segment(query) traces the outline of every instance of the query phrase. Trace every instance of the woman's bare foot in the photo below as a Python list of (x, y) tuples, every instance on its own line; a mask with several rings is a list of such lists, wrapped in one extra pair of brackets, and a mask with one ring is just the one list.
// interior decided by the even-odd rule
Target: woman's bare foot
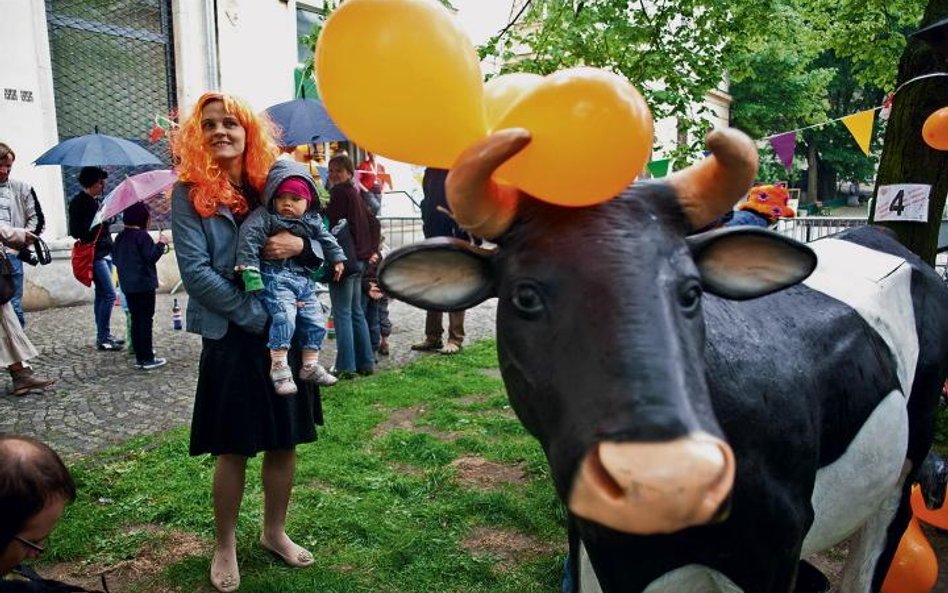
[(296, 544), (287, 536), (285, 532), (282, 532), (277, 535), (269, 537), (265, 534), (261, 534), (260, 541), (261, 546), (280, 558), (288, 565), (292, 567), (306, 567), (314, 564), (314, 557), (308, 550)]
[(240, 582), (240, 577), (235, 548), (222, 549), (216, 548), (212, 558), (210, 570), (210, 581), (215, 588), (222, 593), (230, 593), (238, 589)]

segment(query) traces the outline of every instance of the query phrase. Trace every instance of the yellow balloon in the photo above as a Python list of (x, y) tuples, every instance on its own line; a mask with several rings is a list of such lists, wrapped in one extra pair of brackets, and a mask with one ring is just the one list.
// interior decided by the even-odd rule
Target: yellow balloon
[(482, 76), (476, 52), (455, 18), (436, 0), (347, 0), (336, 9), (327, 21), (318, 41), (315, 54), (315, 71), (320, 95), (332, 119), (349, 138), (374, 153), (405, 162), (448, 168), (463, 149), (485, 135)]
[(531, 73), (509, 73), (494, 78), (484, 84), (484, 99), (487, 129), (494, 130), (496, 125), (509, 110), (517, 100), (538, 86), (543, 80), (542, 75)]
[(548, 76), (535, 88), (520, 98), (502, 118), (496, 129), (523, 127), (532, 133), (532, 139), (525, 149), (497, 170), (497, 177), (542, 200), (565, 206), (586, 206), (610, 199), (626, 188), (644, 168), (650, 155), (653, 141), (653, 124), (650, 111), (640, 94), (626, 80), (610, 72), (585, 67), (559, 71)]
[(948, 107), (944, 107), (931, 114), (926, 120), (923, 125), (922, 133), (924, 141), (932, 148), (943, 151), (948, 150)]

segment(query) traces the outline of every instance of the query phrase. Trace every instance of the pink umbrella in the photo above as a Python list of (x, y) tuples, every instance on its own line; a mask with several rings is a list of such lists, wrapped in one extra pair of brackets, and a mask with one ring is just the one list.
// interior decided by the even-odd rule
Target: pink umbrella
[(90, 228), (99, 224), (104, 220), (114, 217), (135, 203), (146, 200), (165, 191), (177, 181), (177, 173), (171, 170), (160, 169), (129, 176), (115, 187), (104, 199), (102, 205), (91, 223)]

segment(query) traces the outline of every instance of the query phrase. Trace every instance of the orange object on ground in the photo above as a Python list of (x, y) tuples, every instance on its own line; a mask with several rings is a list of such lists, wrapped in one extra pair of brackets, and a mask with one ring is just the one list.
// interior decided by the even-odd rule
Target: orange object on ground
[(948, 489), (946, 489), (946, 500), (940, 509), (930, 510), (926, 508), (919, 486), (917, 484), (912, 487), (911, 505), (915, 518), (934, 527), (943, 530), (948, 530)]
[(882, 593), (930, 593), (936, 584), (938, 569), (937, 561), (934, 550), (922, 531), (916, 518), (913, 517), (901, 540), (881, 589)]

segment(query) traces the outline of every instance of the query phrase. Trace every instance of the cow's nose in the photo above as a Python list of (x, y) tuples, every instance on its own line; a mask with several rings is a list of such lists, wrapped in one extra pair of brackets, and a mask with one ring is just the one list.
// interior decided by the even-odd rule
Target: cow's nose
[(578, 515), (620, 531), (642, 534), (669, 533), (711, 521), (728, 495), (733, 485), (735, 466), (733, 453), (726, 443), (706, 433), (697, 433), (674, 441), (655, 443), (601, 443), (585, 455), (570, 498), (570, 509)]

